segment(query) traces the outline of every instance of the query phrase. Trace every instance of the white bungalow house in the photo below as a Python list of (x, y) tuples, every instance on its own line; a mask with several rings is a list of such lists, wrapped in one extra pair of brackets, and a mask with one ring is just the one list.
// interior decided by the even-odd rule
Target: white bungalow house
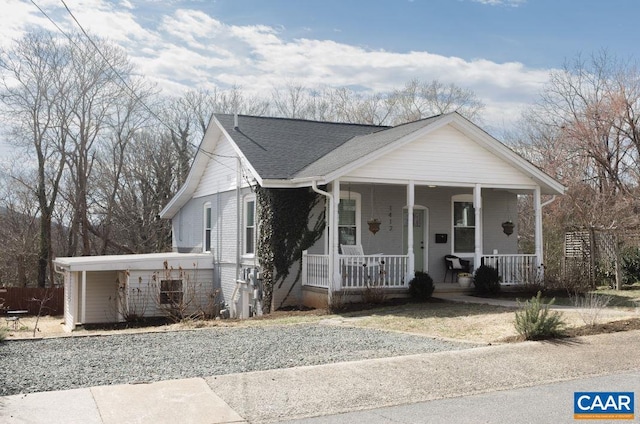
[[(216, 280), (226, 300), (231, 299), (243, 269), (261, 266), (256, 244), (261, 226), (256, 214), (256, 187), (271, 189), (313, 190), (321, 200), (309, 216), (309, 227), (324, 213), (326, 225), (321, 236), (301, 253), (302, 269), (298, 280), (297, 264), (293, 264), (289, 279), (273, 288), (273, 308), (293, 304), (324, 305), (332, 291), (357, 292), (374, 280), (391, 293), (404, 293), (416, 270), (428, 272), (436, 282), (444, 282), (446, 276), (445, 255), (455, 255), (471, 262), (473, 270), (483, 263), (497, 267), (504, 283), (518, 283), (532, 278), (543, 261), (542, 224), (542, 196), (563, 194), (564, 186), (456, 112), (393, 127), (321, 122), (293, 119), (217, 114), (213, 116), (196, 156), (186, 183), (161, 213), (161, 218), (172, 219), (174, 252), (209, 252), (213, 258)], [(517, 195), (533, 195), (535, 222), (535, 251), (525, 255), (518, 252), (518, 228), (506, 235), (501, 223), (517, 221)], [(346, 250), (348, 245), (358, 246), (356, 250)]]
[[(219, 292), (219, 299), (234, 310), (247, 303), (247, 293), (259, 298), (259, 292), (248, 289), (246, 281), (251, 270), (260, 269), (264, 280), (272, 270), (261, 269), (259, 240), (266, 226), (256, 208), (261, 191), (297, 193), (314, 196), (316, 203), (304, 220), (319, 231), (296, 254), (288, 276), (273, 287), (272, 309), (290, 305), (325, 306), (333, 292), (358, 293), (374, 281), (391, 295), (403, 295), (416, 270), (428, 272), (436, 282), (453, 281), (445, 266), (444, 255), (454, 255), (471, 262), (473, 270), (483, 263), (497, 267), (504, 283), (516, 283), (529, 280), (543, 262), (542, 223), (542, 196), (563, 194), (564, 186), (456, 112), (393, 127), (310, 121), (306, 120), (219, 114), (213, 116), (196, 154), (187, 181), (161, 212), (161, 218), (172, 220), (173, 253), (86, 258), (59, 258), (53, 263), (65, 277), (65, 320), (68, 330), (82, 323), (122, 320), (127, 310), (108, 309), (108, 303), (120, 295), (119, 308), (130, 308), (134, 292), (152, 273), (161, 273), (164, 265), (198, 268), (202, 290)], [(526, 255), (518, 252), (518, 227), (508, 236), (503, 230), (502, 223), (517, 222), (517, 195), (532, 195), (535, 215), (535, 250)], [(152, 297), (161, 298), (162, 284), (156, 284)], [(178, 290), (185, 285), (165, 284), (164, 289)], [(300, 246), (300, 240), (284, 240), (280, 243)], [(153, 307), (148, 314), (159, 313)], [(287, 207), (295, 211), (295, 203)]]

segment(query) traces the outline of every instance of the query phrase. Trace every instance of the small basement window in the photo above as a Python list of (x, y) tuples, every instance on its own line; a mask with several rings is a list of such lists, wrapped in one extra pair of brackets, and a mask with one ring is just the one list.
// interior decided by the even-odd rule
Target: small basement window
[(183, 283), (181, 279), (174, 280), (161, 280), (160, 295), (160, 303), (163, 305), (177, 305), (181, 303), (183, 299)]

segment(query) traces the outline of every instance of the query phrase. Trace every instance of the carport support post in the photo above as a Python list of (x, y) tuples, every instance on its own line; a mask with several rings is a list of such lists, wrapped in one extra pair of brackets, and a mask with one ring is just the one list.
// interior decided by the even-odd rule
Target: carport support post
[(82, 310), (81, 315), (82, 324), (86, 324), (86, 301), (87, 271), (83, 269), (82, 274), (82, 291), (81, 306)]

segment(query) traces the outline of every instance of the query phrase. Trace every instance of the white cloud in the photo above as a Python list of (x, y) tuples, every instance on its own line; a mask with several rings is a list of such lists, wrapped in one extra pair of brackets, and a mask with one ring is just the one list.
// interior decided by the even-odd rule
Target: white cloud
[(483, 4), (493, 6), (506, 6), (517, 7), (525, 3), (526, 3), (527, 0), (472, 0), (472, 1)]
[[(115, 3), (105, 0), (80, 0), (69, 5), (75, 15), (85, 28), (92, 33), (112, 40), (122, 46), (145, 75), (169, 93), (176, 94), (189, 88), (240, 85), (247, 91), (269, 95), (274, 87), (292, 81), (308, 87), (343, 86), (360, 87), (367, 92), (384, 92), (399, 88), (414, 77), (427, 81), (435, 79), (473, 89), (487, 106), (485, 121), (491, 125), (504, 126), (515, 119), (523, 107), (534, 100), (541, 86), (548, 79), (548, 70), (527, 68), (519, 62), (498, 63), (483, 59), (470, 60), (433, 54), (425, 51), (397, 52), (367, 49), (334, 41), (305, 38), (288, 40), (283, 36), (285, 29), (259, 25), (230, 25), (201, 11), (190, 9), (173, 9), (170, 13), (150, 19), (138, 3), (125, 0)], [(23, 0), (8, 0), (12, 18), (0, 16), (0, 43), (5, 43), (34, 27), (45, 27), (51, 29), (51, 25), (32, 4)], [(56, 22), (67, 30), (74, 28), (71, 19), (57, 0), (40, 0), (41, 7), (56, 16)], [(488, 4), (521, 4), (521, 0), (475, 0)]]

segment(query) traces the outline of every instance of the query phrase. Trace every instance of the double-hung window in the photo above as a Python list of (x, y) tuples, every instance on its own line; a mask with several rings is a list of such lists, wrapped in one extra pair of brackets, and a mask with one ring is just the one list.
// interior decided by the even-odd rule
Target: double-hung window
[(457, 195), (452, 197), (453, 209), (453, 253), (458, 254), (473, 253), (475, 249), (475, 210), (472, 195)]
[(181, 279), (172, 279), (168, 280), (160, 280), (160, 305), (166, 305), (174, 306), (182, 304), (183, 299), (183, 283)]
[(360, 226), (360, 196), (358, 193), (344, 192), (341, 195), (338, 211), (339, 215), (338, 229), (339, 245), (354, 245), (359, 244)]
[(251, 255), (255, 254), (256, 230), (256, 221), (255, 217), (256, 213), (256, 203), (255, 196), (250, 196), (245, 198), (244, 205), (244, 255)]
[(212, 213), (211, 204), (207, 202), (204, 206), (204, 235), (203, 252), (211, 252), (212, 236)]

